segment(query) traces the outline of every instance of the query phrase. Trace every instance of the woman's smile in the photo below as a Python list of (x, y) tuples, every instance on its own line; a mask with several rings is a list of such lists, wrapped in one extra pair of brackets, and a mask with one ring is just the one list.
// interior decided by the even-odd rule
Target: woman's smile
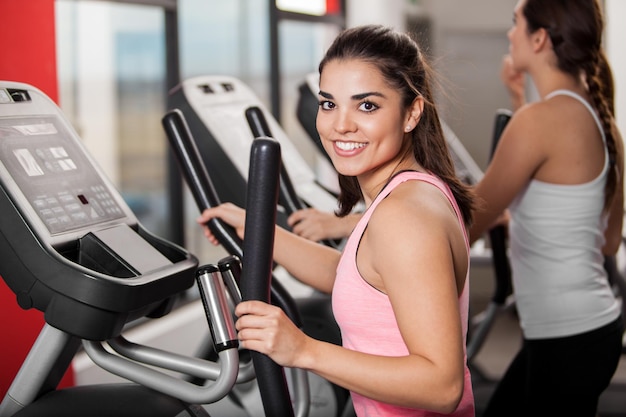
[(356, 150), (360, 150), (368, 145), (365, 143), (354, 142), (348, 141), (335, 141), (334, 144), (337, 149), (338, 147), (338, 151), (351, 152)]

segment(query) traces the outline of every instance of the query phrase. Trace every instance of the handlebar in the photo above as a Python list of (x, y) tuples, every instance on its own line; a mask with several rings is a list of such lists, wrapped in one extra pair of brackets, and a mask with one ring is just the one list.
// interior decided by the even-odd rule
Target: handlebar
[[(285, 166), (281, 160), (280, 164), (281, 168), (280, 172), (279, 193), (279, 197), (278, 201), (286, 210), (289, 215), (299, 210), (307, 208), (304, 202), (298, 197)], [(259, 107), (253, 106), (246, 109), (245, 114), (252, 133), (255, 138), (262, 137), (274, 137), (271, 131), (262, 111)], [(325, 239), (320, 243), (335, 248), (339, 246), (331, 240)]]

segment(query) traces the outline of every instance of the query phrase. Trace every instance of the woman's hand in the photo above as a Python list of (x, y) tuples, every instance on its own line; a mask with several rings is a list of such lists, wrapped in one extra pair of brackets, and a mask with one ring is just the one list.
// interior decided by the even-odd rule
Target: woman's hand
[(303, 209), (293, 213), (287, 220), (288, 224), (292, 229), (293, 233), (310, 240), (318, 242), (324, 239), (340, 239), (348, 236), (358, 221), (361, 215), (349, 215), (345, 217), (337, 217), (334, 213), (321, 211), (314, 208)]
[(500, 76), (503, 83), (508, 91), (514, 111), (525, 105), (525, 74), (516, 70), (514, 67), (513, 61), (510, 55), (504, 55), (502, 62)]
[(207, 224), (212, 218), (218, 218), (227, 224), (233, 227), (240, 238), (243, 239), (244, 235), (245, 221), (245, 210), (231, 203), (224, 203), (216, 207), (207, 209), (202, 212), (201, 216), (196, 219), (198, 223), (203, 226), (204, 234), (211, 243), (217, 246), (219, 243), (218, 239), (213, 235)]
[(241, 347), (259, 352), (268, 356), (279, 365), (287, 367), (298, 367), (298, 357), (303, 354), (308, 337), (299, 329), (293, 323), (280, 308), (260, 301), (243, 301), (236, 308), (235, 313), (239, 318), (236, 323), (236, 327)]

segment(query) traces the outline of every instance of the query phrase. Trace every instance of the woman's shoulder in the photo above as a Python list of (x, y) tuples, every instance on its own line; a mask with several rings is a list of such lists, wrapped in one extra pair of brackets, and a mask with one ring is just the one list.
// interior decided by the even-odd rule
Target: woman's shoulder
[(533, 125), (530, 123), (544, 120), (548, 121), (552, 119), (561, 112), (562, 108), (558, 103), (551, 101), (541, 100), (527, 103), (516, 111), (511, 119), (512, 122), (516, 121), (519, 123), (529, 123), (529, 127)]
[(543, 122), (551, 124), (565, 122), (570, 126), (578, 122), (582, 122), (586, 123), (593, 120), (588, 103), (583, 96), (570, 92), (566, 90), (568, 94), (563, 93), (550, 95), (548, 98), (528, 103), (517, 111), (514, 115), (514, 118), (520, 119), (526, 122), (531, 121), (534, 126)]
[(507, 125), (502, 137), (501, 142), (507, 142), (511, 144), (517, 143), (525, 148), (534, 143), (538, 146), (546, 142), (542, 139), (548, 134), (554, 134), (555, 127), (562, 126), (562, 121), (567, 119), (566, 113), (563, 112), (563, 108), (556, 103), (547, 101), (530, 102), (523, 106), (514, 113)]
[[(454, 210), (448, 198), (440, 187), (436, 185), (437, 181), (426, 181), (417, 179), (405, 181), (397, 185), (394, 189), (377, 207), (370, 218), (370, 225), (379, 226), (384, 231), (389, 227), (393, 227), (394, 219), (404, 221), (410, 220), (413, 224), (420, 223), (425, 227), (433, 226), (449, 219), (454, 219)], [(402, 223), (395, 227), (401, 227)]]

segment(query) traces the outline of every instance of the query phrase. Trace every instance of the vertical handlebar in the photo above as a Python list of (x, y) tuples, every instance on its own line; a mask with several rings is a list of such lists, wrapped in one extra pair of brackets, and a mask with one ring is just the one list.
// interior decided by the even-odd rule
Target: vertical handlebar
[[(207, 208), (214, 207), (221, 204), (196, 144), (182, 112), (178, 109), (173, 109), (163, 117), (162, 122), (165, 131), (179, 166), (201, 212)], [(241, 259), (243, 258), (243, 242), (236, 233), (234, 229), (216, 217), (208, 222), (210, 230), (229, 253)], [(302, 320), (295, 301), (278, 281), (274, 281), (271, 287), (272, 303), (280, 306), (297, 326), (302, 327)]]
[[(493, 296), (492, 301), (501, 306), (505, 303), (506, 299), (511, 292), (511, 271), (507, 253), (506, 234), (506, 228), (502, 224), (494, 227), (489, 231), (489, 235), (492, 252), (496, 283)], [(504, 109), (500, 109), (496, 112), (490, 157), (492, 157), (494, 153), (502, 133), (511, 117), (511, 111)]]
[[(289, 215), (299, 210), (307, 208), (298, 196), (296, 192), (290, 177), (282, 161), (281, 163), (279, 189), (279, 196), (278, 201), (286, 210)], [(245, 115), (252, 133), (255, 138), (262, 137), (273, 137), (272, 133), (262, 111), (259, 107), (253, 106), (245, 110)], [(336, 248), (338, 243), (326, 239), (321, 242), (327, 246)]]
[[(246, 231), (243, 250), (245, 255), (242, 261), (241, 291), (243, 300), (258, 300), (269, 302), (276, 218), (277, 214), (279, 173), (280, 169), (280, 145), (273, 139), (261, 137), (254, 140), (251, 150), (247, 194), (247, 208), (245, 226)], [(268, 356), (252, 351), (251, 353), (266, 416), (293, 416), (294, 414), (283, 368), (271, 360)]]
[[(192, 139), (192, 135), (181, 111), (174, 108), (163, 117), (162, 123), (179, 166), (196, 202), (200, 211), (216, 206), (220, 204), (217, 194), (195, 143)], [(233, 228), (218, 219), (211, 219), (207, 224), (212, 232), (229, 253), (242, 257), (240, 240)]]
[[(281, 161), (279, 189), (279, 197), (278, 201), (287, 209), (288, 213), (292, 213), (306, 207), (304, 205), (298, 197), (285, 167)], [(248, 108), (245, 112), (246, 118), (251, 129), (252, 133), (255, 138), (264, 137), (268, 137), (272, 138), (273, 136), (268, 124), (260, 108), (255, 106)]]

